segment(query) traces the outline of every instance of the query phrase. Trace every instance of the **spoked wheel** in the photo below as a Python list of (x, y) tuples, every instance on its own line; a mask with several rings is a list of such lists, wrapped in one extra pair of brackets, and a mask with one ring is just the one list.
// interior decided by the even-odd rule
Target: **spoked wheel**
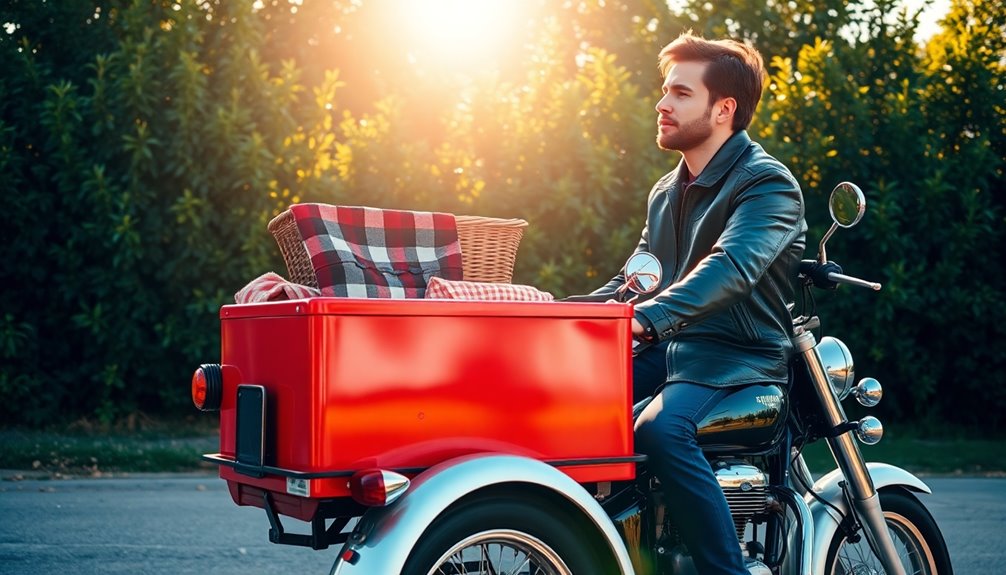
[[(933, 518), (918, 499), (910, 494), (900, 491), (881, 491), (880, 500), (891, 538), (907, 575), (952, 575), (952, 569), (946, 544)], [(843, 532), (838, 532), (831, 544), (827, 561), (829, 575), (887, 575), (886, 571), (872, 550), (864, 535), (855, 543), (848, 541)]]
[(459, 542), (436, 561), (429, 575), (497, 574), (502, 575), (571, 575), (571, 571), (555, 551), (540, 540), (526, 533), (510, 530), (492, 530), (476, 534)]
[(429, 527), (412, 552), (402, 574), (449, 575), (604, 575), (611, 573), (609, 556), (597, 553), (608, 546), (598, 544), (597, 537), (582, 527), (585, 519), (545, 502), (533, 499), (506, 497), (493, 497), (473, 500), (449, 510)]

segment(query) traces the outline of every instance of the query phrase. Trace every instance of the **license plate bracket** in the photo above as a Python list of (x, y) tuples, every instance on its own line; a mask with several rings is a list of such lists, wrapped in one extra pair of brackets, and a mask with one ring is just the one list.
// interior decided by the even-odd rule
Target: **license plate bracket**
[(267, 464), (266, 458), (267, 396), (265, 388), (259, 385), (242, 384), (237, 387), (236, 418), (236, 460), (235, 471), (253, 477), (264, 477), (263, 466)]

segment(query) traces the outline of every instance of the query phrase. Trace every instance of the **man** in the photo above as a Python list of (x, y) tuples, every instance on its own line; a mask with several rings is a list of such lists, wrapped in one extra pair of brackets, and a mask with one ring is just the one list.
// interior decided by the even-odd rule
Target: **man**
[[(658, 102), (657, 144), (663, 149), (680, 151), (682, 158), (676, 169), (660, 179), (649, 193), (647, 219), (637, 251), (650, 251), (660, 260), (665, 272), (659, 289), (636, 304), (632, 335), (655, 344), (633, 360), (635, 401), (657, 394), (637, 420), (635, 432), (637, 450), (648, 455), (648, 465), (661, 481), (671, 515), (701, 575), (741, 575), (747, 573), (726, 500), (696, 441), (696, 425), (732, 386), (787, 382), (792, 326), (787, 304), (792, 299), (797, 267), (804, 251), (806, 225), (801, 190), (788, 169), (751, 141), (746, 131), (761, 96), (764, 72), (761, 55), (752, 48), (731, 40), (710, 41), (685, 33), (660, 52), (663, 97)], [(587, 298), (608, 299), (625, 281), (621, 273)]]

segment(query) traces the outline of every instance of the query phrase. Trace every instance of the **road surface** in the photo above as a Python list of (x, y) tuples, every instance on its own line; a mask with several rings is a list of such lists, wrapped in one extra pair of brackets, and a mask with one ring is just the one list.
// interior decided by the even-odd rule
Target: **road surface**
[[(223, 482), (214, 476), (167, 476), (106, 479), (0, 481), (0, 573), (5, 575), (94, 574), (166, 575), (205, 574), (222, 575), (327, 574), (338, 549), (320, 551), (268, 543), (268, 522), (262, 509), (234, 506)], [(923, 478), (935, 491), (924, 499), (946, 536), (957, 575), (1001, 575), (1006, 564), (1006, 478)], [(306, 532), (307, 524), (289, 520), (284, 523), (289, 532)]]

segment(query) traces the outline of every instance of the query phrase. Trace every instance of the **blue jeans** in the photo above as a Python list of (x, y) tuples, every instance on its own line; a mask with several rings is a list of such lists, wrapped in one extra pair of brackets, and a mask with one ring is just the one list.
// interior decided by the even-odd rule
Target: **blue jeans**
[[(661, 483), (670, 516), (691, 554), (698, 572), (702, 575), (748, 575), (728, 505), (708, 462), (697, 443), (697, 424), (728, 390), (687, 383), (673, 383), (663, 387), (638, 418), (635, 425), (635, 450), (648, 456), (647, 466)], [(664, 384), (667, 376), (665, 344), (646, 350), (634, 359), (634, 395), (637, 401), (653, 393)]]

